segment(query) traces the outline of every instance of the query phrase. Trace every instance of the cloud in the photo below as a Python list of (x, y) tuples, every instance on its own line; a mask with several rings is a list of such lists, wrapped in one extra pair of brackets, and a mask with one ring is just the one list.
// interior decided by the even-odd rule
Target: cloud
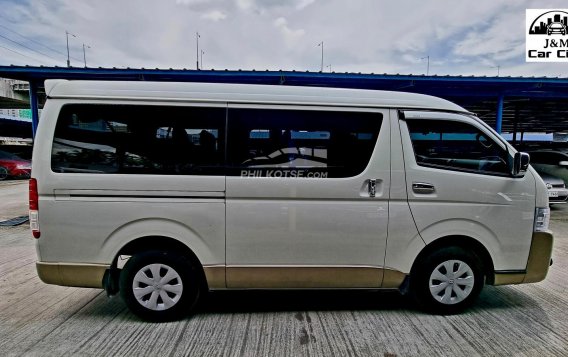
[(202, 19), (205, 19), (215, 21), (223, 20), (227, 18), (227, 15), (223, 12), (218, 10), (214, 10), (207, 13), (205, 13), (202, 15), (201, 16)]
[(274, 26), (279, 29), (287, 45), (291, 46), (298, 42), (305, 34), (305, 32), (303, 29), (293, 30), (289, 27), (286, 19), (282, 17), (278, 17), (274, 22)]
[(251, 8), (255, 5), (255, 1), (253, 0), (236, 0), (236, 3), (239, 8), (243, 10), (247, 10)]
[(301, 10), (311, 5), (317, 1), (315, 0), (234, 0), (240, 10), (246, 10), (256, 12), (254, 13), (264, 14), (273, 10), (279, 10), (286, 11), (290, 9), (297, 10)]
[[(513, 2), (489, 0), (476, 0), (475, 4), (445, 0), (409, 1), (360, 0), (347, 3), (343, 0), (180, 0), (166, 1), (144, 0), (56, 0), (47, 2), (43, 0), (1, 0), (0, 24), (37, 42), (29, 41), (0, 27), (0, 34), (20, 42), (49, 56), (24, 48), (0, 37), (0, 64), (39, 64), (64, 66), (66, 62), (65, 29), (78, 36), (69, 40), (72, 66), (82, 65), (82, 43), (92, 46), (87, 53), (87, 62), (93, 66), (124, 67), (196, 68), (195, 31), (200, 33), (199, 47), (205, 51), (205, 68), (311, 70), (320, 70), (321, 48), (316, 45), (324, 40), (324, 66), (331, 65), (335, 72), (425, 73), (426, 61), (419, 58), (430, 55), (430, 74), (495, 74), (491, 66), (500, 65), (502, 73), (533, 75), (548, 74), (558, 76), (567, 64), (545, 66), (526, 63), (524, 57), (524, 32), (525, 9), (543, 7), (538, 0), (520, 0)], [(547, 0), (546, 7), (564, 7), (565, 0)]]
[(179, 4), (189, 5), (202, 4), (208, 3), (211, 0), (176, 0), (176, 3)]
[(316, 1), (314, 0), (298, 0), (300, 1), (296, 1), (296, 8), (298, 9), (302, 9), (314, 3)]

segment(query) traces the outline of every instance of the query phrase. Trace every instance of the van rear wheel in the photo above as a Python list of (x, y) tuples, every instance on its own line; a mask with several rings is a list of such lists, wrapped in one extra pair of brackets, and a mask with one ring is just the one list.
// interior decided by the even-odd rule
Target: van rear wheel
[(120, 293), (130, 310), (143, 319), (151, 321), (169, 321), (183, 318), (196, 306), (200, 293), (200, 286), (195, 269), (190, 260), (183, 256), (169, 251), (149, 251), (134, 255), (129, 259), (120, 275)]
[(411, 292), (420, 306), (431, 312), (442, 314), (452, 314), (460, 312), (471, 305), (479, 294), (484, 284), (484, 276), (481, 261), (474, 253), (459, 247), (447, 247), (434, 252), (422, 260), (413, 270), (410, 282)]

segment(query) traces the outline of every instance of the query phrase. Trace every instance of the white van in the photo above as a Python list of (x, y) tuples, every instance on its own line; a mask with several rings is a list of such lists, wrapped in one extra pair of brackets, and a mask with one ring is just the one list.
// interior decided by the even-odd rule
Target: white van
[(171, 320), (185, 315), (206, 291), (224, 289), (398, 289), (415, 297), (419, 304), (436, 313), (455, 313), (470, 305), (485, 284), (495, 285), (537, 282), (545, 279), (551, 260), (553, 237), (548, 230), (549, 211), (546, 185), (528, 164), (528, 155), (517, 152), (486, 124), (462, 108), (443, 99), (417, 94), (365, 90), (225, 84), (47, 80), (46, 85), (47, 101), (37, 130), (30, 187), (30, 221), (38, 252), (37, 272), (45, 283), (69, 286), (104, 288), (111, 294), (119, 292), (133, 312), (148, 320)]

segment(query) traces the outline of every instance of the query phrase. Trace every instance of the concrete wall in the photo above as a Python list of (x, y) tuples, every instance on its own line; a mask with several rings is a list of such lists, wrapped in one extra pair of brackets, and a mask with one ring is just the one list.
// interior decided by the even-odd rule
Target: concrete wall
[(15, 84), (22, 84), (18, 87), (28, 88), (24, 84), (28, 84), (25, 82), (8, 79), (0, 78), (0, 97), (12, 99), (29, 102), (29, 95), (28, 91), (24, 90), (20, 90), (14, 91), (13, 88)]

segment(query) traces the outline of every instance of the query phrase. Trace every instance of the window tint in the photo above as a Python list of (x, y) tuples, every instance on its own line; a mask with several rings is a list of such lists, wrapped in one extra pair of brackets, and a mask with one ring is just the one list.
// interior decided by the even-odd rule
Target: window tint
[(530, 158), (530, 162), (533, 163), (537, 163), (551, 165), (558, 165), (559, 162), (565, 160), (563, 156), (559, 154), (552, 152), (529, 152)]
[(558, 165), (560, 161), (567, 161), (567, 159), (565, 155), (558, 153), (549, 153), (548, 155), (544, 154), (546, 155), (546, 159), (545, 163), (549, 164), (550, 165)]
[(541, 154), (543, 153), (535, 152), (529, 152), (530, 158), (530, 162), (533, 163), (546, 163), (545, 160), (545, 155)]
[(228, 175), (251, 177), (304, 177), (317, 178), (348, 177), (360, 174), (368, 164), (376, 142), (382, 121), (382, 115), (377, 113), (341, 112), (290, 110), (240, 109), (229, 109)]
[(0, 151), (0, 159), (9, 160), (22, 160), (21, 158), (16, 155), (13, 154), (8, 152), (2, 151)]
[(222, 169), (224, 161), (224, 134), (226, 110), (221, 108), (142, 106), (88, 105), (65, 105), (61, 111), (56, 128), (52, 152), (52, 168), (54, 172), (97, 173), (193, 175), (223, 174)]
[(418, 165), (423, 166), (491, 174), (508, 174), (508, 156), (506, 151), (480, 131), (471, 125), (454, 121), (430, 120), (406, 120), (408, 125), (416, 159)]

